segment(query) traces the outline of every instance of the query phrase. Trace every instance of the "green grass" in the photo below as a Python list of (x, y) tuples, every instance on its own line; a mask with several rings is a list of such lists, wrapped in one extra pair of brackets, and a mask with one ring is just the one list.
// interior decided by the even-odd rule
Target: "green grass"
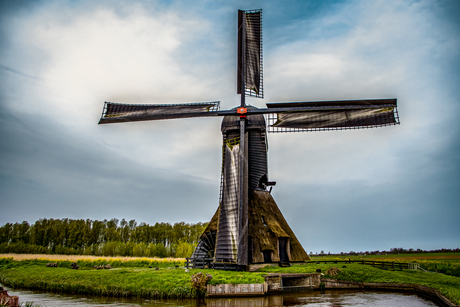
[(46, 264), (35, 261), (17, 261), (0, 259), (0, 282), (13, 288), (19, 288), (49, 291), (62, 293), (88, 294), (93, 295), (123, 297), (158, 298), (194, 298), (197, 294), (191, 289), (191, 275), (200, 272), (212, 274), (211, 284), (240, 283), (264, 283), (263, 273), (231, 272), (208, 270), (191, 270), (187, 272), (182, 268), (171, 267), (167, 268), (163, 267), (158, 270), (150, 269), (146, 267), (122, 267), (109, 270), (95, 270), (88, 267), (83, 267), (78, 270), (72, 270), (64, 266), (53, 268), (46, 267)]
[(13, 258), (0, 258), (0, 265), (7, 260), (9, 263), (6, 267), (20, 266), (25, 265), (46, 265), (48, 263), (57, 263), (58, 267), (71, 269), (71, 264), (75, 262), (82, 268), (86, 268), (91, 269), (95, 266), (110, 264), (112, 268), (147, 268), (152, 267), (165, 268), (178, 266), (179, 267), (185, 267), (185, 260), (165, 260), (142, 258), (130, 260), (110, 259), (105, 259), (101, 258), (97, 259), (83, 259), (75, 261), (63, 260), (39, 259), (34, 259), (17, 261), (13, 261)]
[(10, 258), (0, 258), (0, 282), (11, 287), (65, 293), (85, 294), (105, 296), (151, 298), (194, 298), (198, 295), (191, 287), (191, 275), (200, 272), (211, 274), (213, 278), (209, 284), (236, 284), (263, 283), (265, 275), (272, 272), (291, 273), (313, 273), (319, 268), (324, 273), (333, 266), (340, 268), (339, 274), (329, 278), (361, 282), (373, 282), (415, 284), (431, 287), (440, 291), (453, 302), (460, 305), (460, 278), (442, 274), (408, 271), (409, 270), (399, 271), (383, 270), (379, 268), (360, 264), (345, 264), (339, 263), (294, 265), (290, 267), (266, 267), (254, 273), (196, 269), (187, 272), (182, 268), (176, 268), (173, 264), (166, 268), (166, 264), (158, 270), (148, 268), (148, 261), (141, 266), (139, 263), (134, 263), (135, 267), (129, 267), (125, 264), (110, 270), (95, 270), (92, 263), (83, 264), (79, 270), (70, 270), (70, 262), (61, 262), (57, 268), (48, 268), (45, 261), (32, 260), (28, 261), (15, 261)]
[(348, 258), (353, 259), (360, 259), (377, 258), (381, 259), (386, 258), (390, 259), (393, 258), (414, 258), (414, 259), (422, 257), (426, 257), (429, 259), (436, 259), (441, 257), (445, 259), (456, 259), (460, 258), (460, 253), (454, 252), (447, 252), (445, 253), (415, 253), (397, 254), (375, 255), (343, 255), (345, 256), (337, 255), (327, 255), (323, 256), (315, 255), (309, 257), (313, 260), (315, 260), (327, 258), (348, 259)]
[(423, 254), (402, 254), (380, 255), (371, 255), (363, 256), (365, 255), (353, 256), (333, 256), (311, 257), (312, 261), (343, 260), (351, 259), (354, 260), (366, 260), (370, 261), (374, 260), (379, 261), (390, 261), (406, 263), (417, 263), (424, 269), (432, 272), (436, 272), (436, 270), (440, 273), (460, 277), (460, 253), (425, 253)]

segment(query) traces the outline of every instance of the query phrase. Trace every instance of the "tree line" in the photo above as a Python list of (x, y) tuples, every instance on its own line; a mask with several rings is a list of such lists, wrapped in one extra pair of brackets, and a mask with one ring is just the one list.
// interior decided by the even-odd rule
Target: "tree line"
[[(384, 251), (386, 250), (381, 251), (377, 250), (378, 251), (353, 252), (355, 251), (336, 253), (336, 254), (328, 252), (327, 254), (322, 250), (319, 254), (317, 253), (314, 255), (324, 256), (329, 255), (338, 256), (342, 256), (373, 255), (379, 255), (402, 254), (406, 254), (429, 253), (460, 253), (460, 248), (450, 249), (442, 248), (444, 249), (427, 250), (408, 248), (410, 249), (398, 248), (392, 248), (388, 251)], [(313, 252), (310, 251), (310, 256), (313, 256)]]
[(31, 225), (26, 221), (19, 223), (8, 223), (0, 227), (0, 253), (25, 253), (112, 256), (164, 257), (187, 257), (191, 255), (201, 235), (206, 227), (207, 223), (190, 224), (183, 222), (173, 224), (167, 223), (157, 223), (150, 225), (143, 222), (139, 224), (134, 220), (127, 221), (123, 218), (120, 222), (117, 218), (102, 221), (86, 219), (40, 219)]

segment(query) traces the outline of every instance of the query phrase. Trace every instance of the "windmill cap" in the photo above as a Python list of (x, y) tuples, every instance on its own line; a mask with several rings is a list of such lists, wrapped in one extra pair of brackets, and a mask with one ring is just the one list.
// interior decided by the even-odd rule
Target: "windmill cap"
[[(264, 116), (261, 114), (248, 114), (246, 117), (246, 129), (260, 129), (264, 131), (266, 130), (266, 124)], [(233, 115), (229, 116), (224, 116), (222, 123), (221, 128), (222, 133), (232, 130), (238, 130), (239, 132), (240, 126), (240, 115)], [(255, 109), (259, 109), (253, 106), (246, 106), (247, 110)], [(231, 110), (237, 110), (242, 107), (236, 107)]]

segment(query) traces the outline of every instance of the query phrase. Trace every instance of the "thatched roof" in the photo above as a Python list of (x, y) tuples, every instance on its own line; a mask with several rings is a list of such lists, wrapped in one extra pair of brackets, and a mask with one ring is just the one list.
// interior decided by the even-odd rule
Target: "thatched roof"
[[(280, 262), (278, 244), (280, 238), (288, 238), (290, 248), (288, 252), (290, 261), (293, 262), (301, 262), (310, 260), (308, 256), (286, 221), (270, 193), (266, 191), (254, 190), (250, 194), (248, 208), (248, 223), (249, 225), (248, 234), (252, 239), (253, 248), (252, 253), (253, 263), (260, 263), (264, 262), (263, 251), (269, 250), (272, 251), (272, 256), (273, 262)], [(218, 230), (220, 210), (220, 205), (204, 232), (204, 234)]]
[(204, 231), (204, 233), (213, 231), (217, 231), (218, 229), (218, 224), (220, 212), (220, 206), (219, 206), (212, 218), (210, 222), (208, 223), (207, 227)]
[(253, 190), (250, 196), (248, 209), (249, 235), (252, 236), (253, 248), (253, 263), (264, 262), (263, 253), (264, 250), (271, 250), (274, 263), (280, 261), (279, 257), (278, 242), (278, 238), (289, 238), (290, 248), (289, 256), (291, 262), (304, 261), (310, 260), (308, 256), (286, 221), (270, 193), (266, 191)]

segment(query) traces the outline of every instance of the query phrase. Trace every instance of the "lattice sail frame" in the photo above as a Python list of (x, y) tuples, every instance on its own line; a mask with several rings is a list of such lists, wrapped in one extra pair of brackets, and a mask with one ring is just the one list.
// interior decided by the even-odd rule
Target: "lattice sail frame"
[[(262, 9), (257, 9), (255, 10), (239, 10), (238, 19), (238, 63), (237, 86), (237, 94), (241, 94), (241, 80), (243, 65), (244, 62), (245, 96), (257, 98), (264, 98), (263, 73), (263, 44), (262, 21)], [(243, 22), (245, 22), (245, 29), (244, 42), (243, 40)]]
[(104, 106), (99, 124), (122, 122), (168, 119), (198, 117), (208, 114), (214, 113), (218, 111), (220, 107), (220, 101), (193, 103), (169, 104), (129, 104), (109, 102), (106, 101)]
[(326, 102), (294, 103), (290, 103), (268, 104), (269, 109), (272, 107), (286, 105), (286, 108), (300, 105), (305, 106), (312, 105), (312, 110), (293, 111), (266, 113), (267, 127), (267, 131), (271, 133), (296, 132), (305, 132), (328, 131), (365, 129), (397, 125), (400, 125), (399, 116), (397, 108), (396, 99), (378, 99), (374, 100), (334, 101)]
[(240, 169), (240, 147), (241, 143), (238, 137), (230, 140), (224, 141), (224, 153), (222, 177), (222, 200), (220, 204), (219, 217), (219, 221), (216, 250), (214, 256), (216, 261), (223, 261), (238, 262), (238, 255), (240, 236), (240, 229), (239, 222), (240, 218), (239, 205), (239, 192), (241, 188), (239, 179)]
[(222, 198), (224, 181), (224, 173), (225, 159), (226, 147), (229, 146), (239, 145), (240, 143), (240, 138), (239, 136), (228, 140), (223, 139), (222, 152), (222, 157), (221, 176), (220, 190), (219, 197), (219, 204), (223, 203), (222, 202)]

